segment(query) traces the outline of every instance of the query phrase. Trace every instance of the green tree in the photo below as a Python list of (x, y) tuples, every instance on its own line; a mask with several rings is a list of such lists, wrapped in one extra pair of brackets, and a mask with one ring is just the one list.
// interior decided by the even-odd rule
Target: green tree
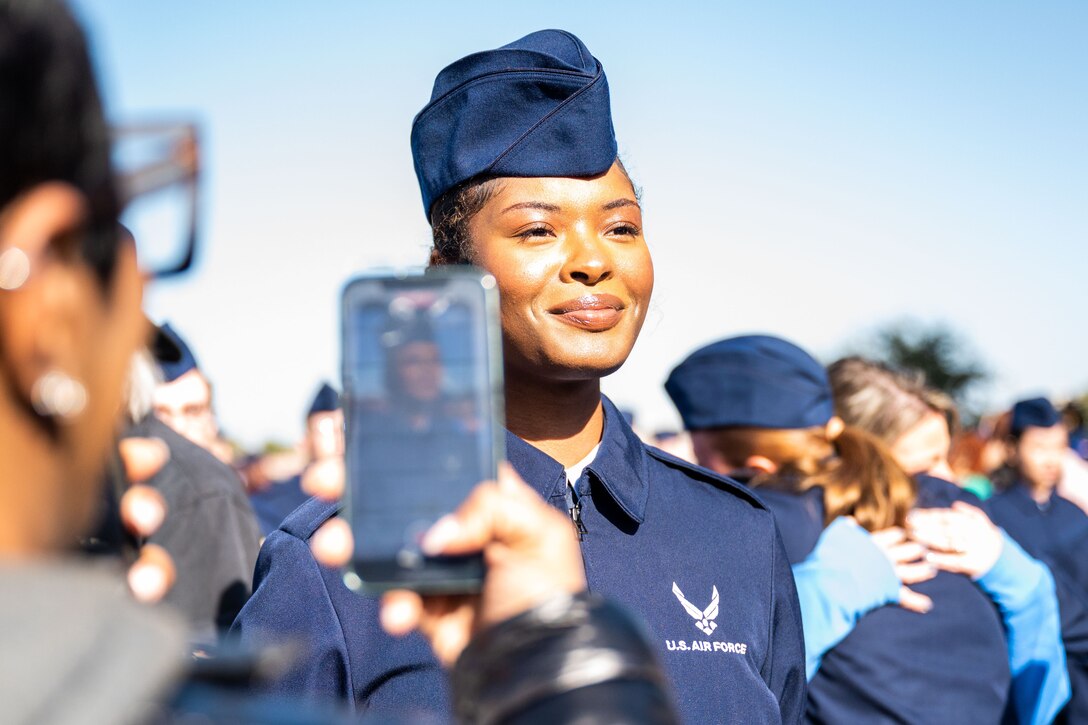
[(885, 325), (877, 329), (863, 354), (902, 371), (917, 371), (924, 375), (927, 384), (948, 394), (962, 407), (973, 407), (968, 404), (972, 392), (990, 379), (990, 372), (976, 356), (963, 335), (940, 323), (927, 325), (908, 321), (900, 321)]

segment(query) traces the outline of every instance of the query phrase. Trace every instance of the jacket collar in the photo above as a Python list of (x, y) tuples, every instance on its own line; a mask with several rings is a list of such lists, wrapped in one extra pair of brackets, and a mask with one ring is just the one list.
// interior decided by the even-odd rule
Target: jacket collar
[(1035, 500), (1031, 493), (1027, 483), (1022, 480), (1018, 480), (1013, 487), (1013, 494), (1014, 500), (1021, 509), (1029, 512), (1044, 513), (1048, 512), (1055, 502), (1056, 490), (1052, 490), (1050, 495), (1046, 502), (1040, 503)]
[[(619, 411), (607, 397), (602, 396), (604, 411), (604, 427), (600, 447), (596, 456), (586, 469), (613, 499), (622, 511), (636, 523), (643, 524), (648, 496), (647, 455), (642, 442), (628, 425)], [(565, 469), (559, 462), (507, 431), (507, 457), (522, 478), (546, 499), (564, 496), (566, 481)]]

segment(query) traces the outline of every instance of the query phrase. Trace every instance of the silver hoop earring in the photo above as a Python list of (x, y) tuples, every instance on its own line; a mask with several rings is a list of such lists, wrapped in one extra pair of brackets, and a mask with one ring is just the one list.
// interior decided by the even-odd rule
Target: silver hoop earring
[(80, 414), (84, 410), (87, 400), (86, 388), (78, 381), (60, 370), (51, 370), (40, 377), (35, 383), (31, 392), (31, 402), (36, 412), (43, 417), (51, 417), (69, 420)]
[(0, 253), (0, 290), (15, 290), (21, 287), (28, 278), (30, 270), (30, 263), (27, 254), (21, 249), (17, 247), (12, 247)]

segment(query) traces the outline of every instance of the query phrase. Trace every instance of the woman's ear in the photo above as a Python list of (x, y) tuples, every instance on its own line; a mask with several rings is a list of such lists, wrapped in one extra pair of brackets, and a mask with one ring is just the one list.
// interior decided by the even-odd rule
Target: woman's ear
[(428, 263), (428, 267), (436, 267), (445, 266), (449, 263), (441, 254), (436, 247), (432, 247), (429, 257)]
[(0, 328), (3, 332), (3, 350), (14, 386), (38, 408), (43, 379), (57, 381), (59, 375), (67, 378), (64, 389), (71, 392), (71, 385), (79, 385), (81, 371), (70, 353), (80, 343), (77, 319), (89, 312), (87, 295), (95, 293), (96, 282), (85, 265), (72, 264), (73, 249), (86, 218), (86, 199), (71, 185), (60, 182), (46, 182), (33, 187), (8, 204), (0, 213), (0, 260), (19, 260), (26, 272), (15, 277), (6, 275), (0, 312)]
[(829, 442), (834, 441), (841, 435), (845, 427), (845, 422), (838, 416), (832, 416), (827, 423), (825, 427), (825, 431), (826, 437)]
[(753, 455), (746, 459), (744, 467), (758, 472), (763, 474), (772, 475), (778, 471), (778, 465), (773, 461), (763, 456)]

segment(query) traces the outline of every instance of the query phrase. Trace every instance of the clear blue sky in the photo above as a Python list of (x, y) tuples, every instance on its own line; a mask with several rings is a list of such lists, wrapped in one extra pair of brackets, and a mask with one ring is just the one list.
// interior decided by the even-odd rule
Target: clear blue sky
[(149, 292), (152, 317), (170, 319), (190, 338), (203, 367), (216, 384), (220, 416), (229, 433), (248, 443), (295, 437), (317, 380), (338, 375), (337, 304), (340, 287), (350, 274), (370, 266), (422, 264), (429, 242), (408, 146), (411, 119), (427, 100), (436, 71), (467, 53), (500, 45), (539, 28), (560, 27), (578, 34), (607, 68), (621, 153), (644, 192), (645, 224), (657, 271), (655, 302), (642, 337), (625, 369), (606, 381), (606, 392), (652, 427), (675, 423), (661, 384), (673, 364), (700, 344), (731, 334), (758, 331), (785, 335), (827, 359), (887, 320), (942, 321), (960, 330), (997, 375), (987, 395), (995, 407), (1028, 392), (1061, 396), (1088, 390), (1088, 3), (975, 1), (675, 2), (275, 2), (203, 0), (75, 0), (90, 30), (111, 116), (119, 120), (194, 116), (204, 124), (207, 210), (200, 265), (190, 277)]

